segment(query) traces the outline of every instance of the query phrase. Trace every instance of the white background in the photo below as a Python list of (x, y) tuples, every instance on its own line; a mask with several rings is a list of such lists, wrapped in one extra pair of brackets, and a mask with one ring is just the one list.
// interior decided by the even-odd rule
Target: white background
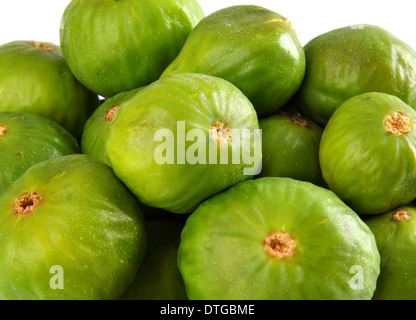
[[(206, 15), (225, 7), (241, 4), (251, 4), (263, 6), (285, 16), (291, 20), (300, 40), (303, 45), (316, 36), (336, 28), (361, 23), (375, 24), (389, 31), (415, 49), (416, 45), (416, 34), (415, 0), (334, 0), (204, 0), (198, 0)], [(59, 29), (61, 17), (65, 8), (71, 0), (0, 0), (0, 45), (15, 40), (31, 40), (52, 42), (59, 45)]]

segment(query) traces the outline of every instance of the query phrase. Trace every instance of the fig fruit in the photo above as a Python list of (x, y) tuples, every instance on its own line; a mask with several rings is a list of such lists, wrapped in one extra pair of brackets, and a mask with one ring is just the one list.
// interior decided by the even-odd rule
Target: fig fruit
[(61, 125), (77, 138), (80, 138), (85, 122), (99, 104), (98, 96), (94, 94), (82, 85), (71, 72), (62, 54), (60, 47), (50, 43), (44, 43), (33, 41), (15, 41), (0, 46), (0, 112), (9, 111), (42, 115)]
[(396, 96), (412, 107), (416, 109), (416, 52), (404, 42), (389, 32), (375, 25), (362, 24), (349, 26), (330, 31), (311, 40), (304, 48), (306, 59), (306, 71), (304, 80), (296, 97), (298, 110), (305, 116), (324, 126), (338, 107), (351, 97), (369, 92), (381, 92)]
[(241, 182), (226, 191), (207, 200), (189, 217), (183, 230), (178, 255), (178, 265), (184, 280), (188, 297), (193, 300), (357, 300), (372, 299), (380, 269), (380, 258), (374, 237), (368, 226), (346, 205), (331, 191), (306, 182), (285, 178), (275, 178), (271, 177)]
[(262, 132), (262, 146), (263, 158), (262, 171), (259, 177), (286, 177), (304, 181), (308, 181), (321, 186), (326, 185), (322, 177), (319, 161), (319, 147), (323, 129), (310, 120), (298, 115), (282, 112), (259, 120), (259, 125)]
[(115, 115), (122, 103), (130, 99), (137, 92), (143, 88), (139, 88), (117, 94), (114, 96), (105, 100), (96, 110), (93, 114), (87, 121), (84, 127), (81, 142), (82, 152), (100, 160), (111, 166), (111, 164), (106, 152), (106, 144), (108, 137), (109, 128)]
[(128, 91), (149, 84), (158, 79), (162, 72), (178, 54), (192, 29), (205, 16), (197, 0), (125, 0), (121, 1), (107, 0), (73, 0), (68, 5), (62, 17), (60, 35), (62, 49), (69, 66), (79, 81), (96, 93), (107, 98), (121, 92)]
[(373, 300), (416, 300), (416, 278), (414, 272), (416, 268), (416, 264), (413, 258), (415, 256), (416, 248), (414, 244), (414, 237), (416, 230), (416, 224), (415, 220), (416, 214), (416, 208), (411, 205), (406, 205), (386, 213), (368, 218), (364, 220), (372, 231), (375, 237), (381, 258), (381, 270)]
[(171, 74), (187, 72), (207, 74), (228, 80), (240, 89), (251, 101), (260, 117), (268, 115), (283, 107), (295, 93), (301, 85), (305, 71), (305, 57), (303, 49), (288, 19), (279, 14), (260, 6), (244, 5), (239, 5), (221, 9), (202, 19), (190, 34), (181, 52), (162, 74), (164, 76)]
[(115, 176), (110, 167), (93, 157), (78, 154), (64, 156), (39, 163), (33, 166), (11, 185), (0, 197), (0, 237), (1, 241), (0, 260), (0, 299), (11, 300), (93, 300), (117, 299), (133, 281), (146, 249), (146, 239), (143, 216), (135, 198)]
[(261, 170), (261, 139), (257, 115), (251, 103), (240, 90), (226, 80), (206, 75), (185, 73), (163, 77), (138, 92), (118, 109), (110, 125), (106, 145), (106, 152), (116, 175), (138, 198), (142, 204), (180, 214), (190, 213), (205, 199), (241, 181), (249, 179)]
[(322, 174), (329, 188), (334, 192), (348, 205), (360, 215), (383, 213), (410, 202), (416, 198), (416, 159), (415, 155), (416, 145), (416, 111), (397, 97), (383, 93), (375, 92), (359, 95), (349, 99), (336, 110), (325, 129), (322, 136), (319, 154)]
[(28, 169), (35, 164), (54, 158), (66, 155), (81, 153), (77, 140), (66, 130), (51, 120), (44, 117), (33, 114), (28, 114), (12, 112), (0, 112), (0, 194), (12, 183)]
[(124, 300), (187, 300), (184, 282), (178, 268), (177, 261), (177, 255), (180, 239), (181, 232), (184, 225), (184, 220), (177, 218), (162, 218), (149, 221), (146, 224), (146, 231), (148, 238), (148, 248), (143, 261), (136, 275), (134, 283), (128, 288), (123, 296)]

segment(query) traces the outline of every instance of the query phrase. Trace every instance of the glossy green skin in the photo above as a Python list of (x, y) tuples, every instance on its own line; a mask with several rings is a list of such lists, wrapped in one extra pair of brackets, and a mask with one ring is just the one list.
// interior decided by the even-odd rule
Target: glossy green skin
[[(136, 272), (144, 256), (146, 241), (143, 217), (138, 207), (137, 201), (114, 175), (110, 168), (98, 160), (86, 155), (69, 155), (43, 162), (34, 166), (12, 184), (8, 190), (0, 196), (0, 234), (2, 250), (0, 252), (0, 299), (13, 300), (72, 300), (117, 299), (133, 281)], [(41, 205), (29, 215), (16, 215), (12, 209), (15, 199), (26, 192), (37, 192), (41, 197)], [(51, 266), (62, 266), (64, 289), (51, 289), (50, 282), (54, 274), (50, 274)]]
[(398, 208), (405, 210), (413, 216), (405, 221), (397, 222), (391, 219), (396, 210), (380, 215), (369, 218), (365, 220), (375, 236), (381, 259), (381, 271), (378, 279), (377, 286), (373, 299), (376, 300), (416, 300), (416, 277), (415, 273), (416, 265), (414, 258), (416, 254), (416, 246), (414, 240), (416, 229), (416, 208), (413, 206), (405, 206)]
[(398, 206), (407, 204), (416, 198), (416, 131), (414, 127), (410, 133), (400, 136), (391, 135), (384, 127), (384, 117), (391, 112), (398, 111), (404, 112), (416, 125), (416, 111), (396, 97), (382, 93), (366, 93), (350, 99), (337, 109), (324, 131), (321, 142), (320, 151), (320, 163), (323, 176), (329, 187), (333, 191), (359, 214), (381, 214)]
[[(323, 129), (310, 120), (301, 117), (286, 113), (280, 113), (266, 118), (260, 119), (259, 125), (262, 130), (262, 144), (263, 160), (262, 171), (259, 177), (286, 177), (309, 182), (322, 186), (326, 185), (322, 177), (319, 161), (319, 147)], [(299, 120), (305, 121), (299, 124)]]
[(81, 152), (77, 141), (71, 134), (59, 125), (48, 119), (38, 115), (10, 112), (0, 112), (0, 123), (6, 127), (7, 131), (3, 137), (0, 137), (0, 195), (14, 181), (33, 165), (43, 161), (65, 155), (73, 154)]
[(356, 25), (334, 30), (319, 36), (312, 40), (304, 47), (306, 58), (306, 72), (304, 81), (297, 95), (297, 102), (299, 111), (319, 124), (325, 125), (335, 110), (344, 102), (354, 96), (368, 92), (382, 92), (397, 96), (412, 107), (416, 108), (416, 54), (414, 50), (390, 33), (376, 26), (370, 25)]
[(111, 108), (117, 105), (121, 105), (143, 88), (140, 88), (129, 91), (120, 93), (112, 97), (105, 100), (96, 110), (86, 123), (83, 132), (81, 142), (82, 152), (100, 160), (111, 166), (110, 160), (108, 158), (105, 147), (108, 136), (109, 128), (113, 122), (106, 119), (106, 115)]
[(179, 55), (165, 71), (162, 76), (182, 72), (192, 72), (213, 75), (227, 80), (234, 84), (248, 97), (255, 107), (259, 116), (264, 116), (272, 113), (283, 106), (299, 88), (303, 79), (305, 71), (305, 57), (303, 49), (296, 35), (281, 15), (264, 8), (257, 6), (240, 5), (226, 8), (215, 12), (201, 21), (191, 33)]
[(72, 71), (81, 82), (96, 93), (106, 97), (110, 97), (118, 93), (131, 90), (149, 84), (158, 79), (162, 72), (173, 60), (181, 49), (187, 37), (193, 28), (204, 16), (203, 11), (196, 0), (125, 0), (121, 1), (107, 0), (73, 0), (66, 9), (62, 18), (60, 35), (61, 43), (65, 58)]
[[(183, 231), (178, 256), (178, 265), (185, 282), (188, 298), (194, 300), (335, 300), (372, 299), (379, 270), (380, 259), (375, 240), (370, 230), (351, 209), (344, 204), (335, 194), (328, 190), (309, 183), (288, 178), (275, 178), (271, 177), (243, 182), (206, 201), (189, 217)], [(275, 231), (286, 231), (296, 240), (297, 253), (290, 258), (283, 260), (269, 256), (265, 251), (263, 241), (268, 234)], [(355, 273), (351, 271), (354, 266), (362, 267), (363, 289), (353, 287)]]
[(135, 281), (127, 290), (123, 296), (124, 300), (187, 300), (185, 286), (177, 265), (177, 254), (180, 241), (180, 237), (184, 224), (183, 219), (165, 219), (158, 219), (147, 222), (146, 227), (148, 238), (148, 248), (144, 260), (137, 273)]
[(56, 49), (53, 51), (47, 51), (33, 46), (31, 41), (16, 41), (0, 46), (0, 111), (8, 111), (28, 113), (42, 115), (56, 122), (73, 134), (76, 138), (80, 137), (85, 122), (98, 105), (99, 101), (98, 97), (83, 86), (73, 75), (63, 57), (60, 48), (50, 43), (44, 43)]
[[(148, 86), (122, 105), (116, 114), (110, 127), (106, 150), (115, 173), (138, 198), (145, 205), (181, 214), (191, 213), (201, 201), (241, 181), (249, 179), (256, 173), (248, 175), (245, 169), (252, 169), (257, 172), (261, 163), (261, 150), (254, 150), (255, 141), (261, 147), (260, 136), (254, 130), (259, 129), (257, 115), (251, 103), (235, 86), (223, 79), (199, 74), (179, 74), (165, 77)], [(214, 144), (209, 132), (211, 125), (219, 119), (234, 129), (250, 129), (250, 150), (254, 158), (254, 163), (249, 163), (242, 158), (241, 152), (233, 159), (232, 148), (235, 141), (225, 144), (229, 161), (225, 164), (220, 163), (220, 143)], [(160, 129), (170, 130), (175, 146), (173, 164), (159, 164), (154, 157), (165, 142), (155, 140), (155, 136)], [(184, 149), (178, 150), (176, 144), (180, 137), (177, 131), (178, 121), (184, 121), (186, 135), (193, 129), (198, 129), (204, 134), (203, 138), (186, 141)], [(191, 164), (186, 153), (200, 140), (206, 155), (205, 163)], [(208, 157), (214, 149), (217, 153), (217, 164), (213, 164)], [(240, 164), (232, 164), (232, 159), (240, 160)], [(184, 162), (178, 161), (183, 157)]]

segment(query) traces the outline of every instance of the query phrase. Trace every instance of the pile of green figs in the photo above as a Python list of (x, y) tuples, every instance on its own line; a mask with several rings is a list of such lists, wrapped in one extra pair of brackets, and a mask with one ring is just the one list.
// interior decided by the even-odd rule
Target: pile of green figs
[(69, 0), (60, 27), (60, 45), (36, 41), (16, 41), (0, 45), (0, 300), (416, 300), (416, 51), (388, 31), (371, 24), (345, 26), (318, 36), (302, 46), (289, 18), (261, 6), (241, 5), (226, 7), (206, 16), (197, 0)]

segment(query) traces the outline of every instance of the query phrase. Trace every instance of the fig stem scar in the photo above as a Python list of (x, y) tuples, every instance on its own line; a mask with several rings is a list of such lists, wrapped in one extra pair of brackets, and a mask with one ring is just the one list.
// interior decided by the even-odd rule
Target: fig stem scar
[(398, 222), (405, 221), (411, 218), (412, 215), (407, 211), (402, 209), (398, 209), (392, 216), (392, 220)]
[(35, 192), (31, 192), (29, 193), (25, 193), (20, 196), (16, 198), (15, 202), (13, 206), (13, 210), (16, 215), (28, 215), (38, 208), (41, 203), (41, 197)]
[(283, 18), (284, 23), (289, 26), (292, 31), (293, 31), (296, 36), (297, 34), (297, 33), (295, 29), (293, 27), (291, 21), (287, 18)]
[(309, 122), (297, 116), (290, 116), (291, 121), (301, 127), (306, 128), (310, 128), (311, 126)]
[(396, 111), (388, 113), (384, 119), (384, 126), (387, 131), (388, 132), (393, 135), (397, 136), (401, 136), (407, 134), (411, 132), (413, 128), (413, 124), (411, 119), (407, 115), (400, 111)]
[(6, 126), (4, 124), (0, 123), (0, 138), (1, 138), (6, 134), (7, 130)]
[(232, 142), (233, 137), (232, 136), (232, 131), (228, 124), (225, 123), (221, 121), (214, 121), (210, 128), (210, 134), (211, 138), (215, 141), (215, 140), (219, 143), (225, 143)]
[(264, 241), (264, 247), (265, 251), (270, 257), (280, 259), (288, 259), (292, 257), (292, 256), (296, 254), (296, 243), (292, 236), (290, 236), (287, 232), (283, 231), (273, 231), (267, 235)]
[(43, 43), (35, 41), (32, 41), (31, 44), (33, 47), (41, 49), (47, 51), (55, 51), (57, 50), (53, 47)]
[(105, 119), (110, 122), (112, 121), (117, 111), (120, 107), (120, 106), (118, 103), (116, 106), (115, 104), (112, 108), (111, 107), (108, 111), (105, 116)]

